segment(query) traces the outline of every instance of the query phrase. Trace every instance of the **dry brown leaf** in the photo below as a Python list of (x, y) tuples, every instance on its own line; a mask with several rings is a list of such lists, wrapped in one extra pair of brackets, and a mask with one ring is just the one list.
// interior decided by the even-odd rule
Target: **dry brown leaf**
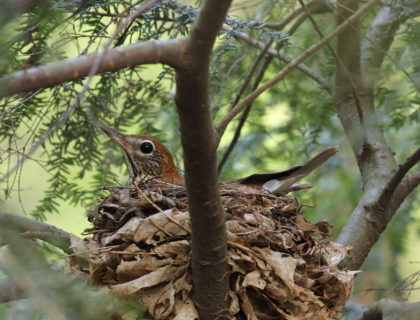
[(176, 241), (161, 245), (152, 250), (159, 255), (158, 256), (167, 258), (175, 256), (179, 254), (184, 254), (188, 253), (191, 249), (191, 247), (188, 241), (186, 240), (182, 240), (180, 241)]
[(347, 256), (351, 251), (352, 247), (350, 246), (344, 247), (344, 245), (336, 243), (330, 242), (329, 243), (325, 245), (325, 251), (323, 254), (326, 260), (331, 267), (337, 266), (339, 262)]
[[(138, 243), (139, 242), (144, 241), (149, 244), (153, 244), (155, 245), (159, 242), (152, 239), (155, 234), (160, 234), (160, 239), (166, 235), (158, 229), (155, 225), (157, 225), (173, 236), (187, 235), (189, 233), (187, 231), (168, 219), (165, 215), (159, 212), (145, 219), (144, 223), (137, 230), (134, 236), (134, 242)], [(180, 211), (175, 209), (170, 209), (163, 212), (166, 214), (166, 215), (177, 221), (188, 229), (190, 228), (189, 223), (189, 213), (184, 211)], [(148, 222), (151, 220), (153, 223)]]
[(251, 272), (246, 275), (242, 284), (243, 287), (251, 286), (264, 290), (267, 284), (261, 277), (261, 272), (258, 270), (254, 270), (256, 271)]
[[(329, 222), (323, 221), (308, 225), (297, 210), (298, 200), (292, 196), (277, 197), (246, 187), (237, 189), (224, 184), (221, 191), (223, 205), (227, 213), (227, 232), (230, 243), (228, 250), (228, 263), (230, 270), (225, 276), (230, 277), (229, 312), (233, 320), (239, 311), (245, 312), (248, 319), (269, 320), (273, 319), (302, 320), (332, 319), (350, 297), (352, 291), (354, 274), (338, 271), (337, 265), (350, 249), (331, 243), (323, 243), (313, 236), (324, 237), (328, 235)], [(119, 249), (94, 250), (81, 255), (78, 262), (74, 257), (68, 258), (62, 271), (86, 277), (84, 270), (89, 270), (98, 286), (117, 283), (109, 287), (110, 292), (133, 298), (140, 304), (147, 307), (155, 319), (196, 320), (198, 316), (191, 299), (193, 290), (191, 276), (190, 224), (185, 188), (149, 185), (142, 192), (128, 187), (104, 187), (111, 192), (99, 206), (93, 206), (87, 214), (95, 227), (89, 231), (95, 232), (94, 240), (80, 241), (74, 244), (80, 252), (115, 243), (121, 244)], [(149, 215), (143, 219), (137, 215), (141, 214)], [(152, 206), (146, 197), (157, 205)], [(158, 212), (158, 206), (163, 212)]]
[(301, 290), (301, 288), (295, 285), (293, 278), (294, 272), (296, 268), (296, 260), (289, 255), (280, 253), (281, 252), (275, 252), (267, 248), (262, 248), (264, 249), (254, 247), (253, 249), (262, 255), (267, 263), (273, 269), (277, 276), (279, 276), (288, 286), (291, 290), (293, 295)]
[(142, 257), (133, 261), (122, 261), (120, 265), (117, 267), (116, 272), (118, 276), (118, 280), (122, 283), (134, 280), (139, 278), (147, 274), (157, 270), (163, 266), (172, 264), (173, 259), (158, 259), (149, 255), (142, 255)]
[(141, 277), (141, 278), (122, 284), (111, 286), (111, 292), (117, 294), (125, 296), (129, 296), (134, 294), (142, 289), (154, 286), (158, 284), (172, 280), (174, 276), (177, 271), (178, 267), (167, 265), (162, 267), (155, 271)]
[(184, 303), (182, 308), (177, 315), (173, 320), (198, 320), (199, 318), (198, 313), (194, 305), (193, 301), (189, 298), (188, 298), (185, 303)]
[(133, 217), (121, 228), (115, 233), (112, 235), (107, 237), (103, 237), (101, 241), (102, 245), (105, 246), (116, 240), (121, 240), (127, 242), (132, 242), (137, 229), (143, 224), (144, 220), (144, 219), (137, 217)]

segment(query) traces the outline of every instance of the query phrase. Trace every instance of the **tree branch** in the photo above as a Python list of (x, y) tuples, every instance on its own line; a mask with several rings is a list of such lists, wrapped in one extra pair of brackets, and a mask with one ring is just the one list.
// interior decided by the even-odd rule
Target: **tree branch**
[[(305, 65), (301, 63), (294, 67), (299, 70), (314, 80), (331, 95), (333, 94), (333, 87), (328, 81), (316, 72)], [(251, 38), (245, 33), (240, 33), (235, 35), (245, 42), (261, 50), (264, 48), (264, 43)], [(267, 53), (279, 59), (288, 63), (291, 63), (294, 59), (284, 54), (279, 52), (272, 48), (269, 48)], [(227, 26), (223, 26), (222, 29), (228, 32), (233, 30)]]
[(345, 30), (354, 22), (358, 20), (361, 16), (379, 2), (379, 0), (371, 0), (362, 8), (357, 11), (327, 36), (317, 43), (312, 46), (292, 61), (272, 79), (268, 81), (259, 88), (251, 93), (229, 113), (221, 120), (217, 123), (215, 127), (218, 132), (221, 132), (234, 117), (244, 108), (263, 92), (268, 89), (282, 79), (302, 62), (326, 44), (330, 42), (332, 39)]
[(336, 240), (337, 243), (353, 246), (353, 249), (349, 255), (339, 263), (340, 269), (359, 270), (371, 249), (387, 226), (390, 221), (397, 210), (406, 198), (420, 183), (420, 171), (406, 176), (397, 187), (385, 212), (379, 212), (375, 210), (375, 206), (372, 206), (372, 199), (378, 199), (383, 191), (380, 187), (380, 185), (376, 188), (369, 187), (365, 192), (363, 197), (358, 203), (350, 218)]
[[(7, 76), (0, 78), (0, 98), (20, 93), (37, 90), (41, 88), (54, 86), (64, 82), (77, 80), (86, 77), (97, 59), (101, 53), (61, 61), (42, 66), (19, 71)], [(109, 50), (98, 67), (96, 74), (115, 71), (138, 65), (163, 63), (175, 68), (182, 68), (184, 63), (181, 52), (186, 49), (179, 40), (168, 40), (164, 41), (141, 42)]]
[[(395, 22), (390, 25), (389, 34), (378, 44), (373, 41), (368, 37), (362, 34), (357, 30), (364, 38), (365, 42), (368, 42), (379, 54), (375, 57), (379, 60), (369, 65), (365, 65), (366, 68), (365, 73), (366, 79), (369, 86), (368, 90), (370, 95), (373, 95), (373, 91), (372, 76), (373, 76), (372, 69), (378, 68), (379, 69), (385, 56), (389, 58), (393, 62), (396, 67), (398, 62), (387, 53), (387, 52), (393, 40), (393, 36), (398, 29), (400, 24), (409, 16), (407, 15), (402, 15), (402, 17), (398, 17)], [(420, 88), (416, 82), (408, 72), (403, 68), (400, 70), (408, 77), (415, 87), (420, 94)]]
[[(219, 175), (220, 174), (229, 157), (235, 146), (240, 137), (241, 131), (245, 123), (250, 111), (252, 107), (252, 102), (246, 106), (241, 116), (238, 124), (236, 128), (234, 136), (230, 144), (226, 150), (218, 166)], [(251, 87), (250, 92), (255, 91), (262, 80), (263, 77), (274, 56), (269, 54), (265, 59), (256, 76), (254, 82)], [(300, 26), (304, 22), (308, 16), (305, 11), (295, 22), (292, 26), (288, 31), (287, 34), (291, 36)], [(279, 42), (275, 48), (275, 52), (279, 53), (283, 46), (284, 46), (284, 42)], [(319, 7), (313, 7), (307, 9), (311, 12), (315, 11)], [(330, 86), (329, 90), (331, 90), (330, 94), (332, 94), (332, 86)], [(236, 105), (239, 99), (232, 106)], [(224, 131), (222, 131), (221, 136), (222, 137)], [(323, 82), (326, 82), (325, 78)]]
[[(395, 213), (404, 200), (420, 182), (420, 173), (408, 175), (399, 183), (401, 179), (408, 170), (401, 170), (389, 188), (390, 181), (393, 180), (397, 166), (393, 155), (386, 141), (381, 124), (375, 113), (373, 90), (373, 85), (361, 77), (360, 62), (360, 38), (358, 26), (353, 27), (337, 39), (338, 55), (349, 70), (358, 87), (358, 91), (363, 93), (362, 98), (363, 110), (366, 114), (367, 123), (366, 128), (371, 146), (368, 153), (364, 153), (360, 137), (357, 133), (359, 129), (358, 113), (354, 106), (351, 94), (352, 90), (342, 69), (337, 65), (335, 102), (338, 114), (357, 160), (363, 181), (363, 196), (358, 203), (351, 216), (335, 241), (353, 247), (352, 252), (340, 263), (340, 267), (358, 271), (371, 249), (387, 226)], [(350, 9), (355, 10), (358, 6), (358, 2), (351, 4)], [(380, 206), (384, 206), (383, 210), (378, 210), (378, 202), (381, 197)], [(339, 15), (339, 24), (344, 18)], [(388, 195), (390, 199), (383, 199)], [(390, 192), (386, 191), (387, 185)], [(385, 191), (387, 195), (383, 195)]]
[[(392, 10), (387, 6), (382, 6), (371, 24), (368, 32), (361, 46), (361, 61), (362, 71), (365, 75), (369, 75), (371, 69), (373, 68), (377, 69), (381, 67), (384, 58), (394, 39), (394, 36), (403, 20), (398, 18), (400, 12)], [(375, 44), (383, 50), (384, 51), (378, 50)], [(373, 43), (367, 40), (368, 39), (372, 39)]]
[(418, 315), (420, 314), (420, 302), (413, 303), (399, 302), (391, 300), (386, 299), (382, 299), (368, 307), (366, 311), (357, 320), (399, 320), (403, 319), (408, 320), (413, 320), (418, 319)]
[(0, 225), (10, 230), (11, 229), (19, 233), (28, 233), (28, 236), (24, 237), (37, 238), (47, 242), (61, 249), (65, 252), (69, 254), (73, 253), (73, 249), (70, 249), (71, 244), (70, 239), (70, 234), (51, 225), (38, 221), (16, 215), (2, 212), (0, 212)]
[[(218, 166), (218, 170), (219, 174), (220, 174), (226, 162), (234, 148), (236, 144), (239, 139), (243, 125), (244, 125), (247, 118), (252, 107), (252, 102), (246, 106), (241, 116), (238, 124), (236, 128), (234, 136), (230, 144), (226, 150)], [(273, 56), (269, 55), (265, 59), (257, 74), (255, 79), (251, 87), (250, 92), (252, 92), (256, 90), (273, 58)], [(283, 44), (281, 41), (275, 48), (279, 51)]]
[(377, 201), (375, 206), (376, 206), (375, 210), (379, 211), (381, 213), (385, 212), (388, 208), (388, 207), (397, 188), (402, 180), (410, 169), (416, 164), (420, 161), (420, 148), (419, 148), (411, 155), (410, 155), (404, 163), (400, 165), (398, 169), (390, 180)]
[(228, 269), (227, 262), (227, 234), (225, 222), (225, 213), (221, 203), (217, 167), (217, 154), (218, 140), (214, 131), (209, 104), (209, 76), (210, 58), (215, 40), (225, 19), (231, 1), (223, 0), (205, 0), (191, 31), (190, 37), (186, 39), (187, 47), (181, 58), (189, 61), (188, 68), (176, 70), (177, 89), (175, 99), (180, 120), (181, 141), (183, 146), (185, 167), (185, 176), (192, 228), (192, 260), (195, 304), (202, 320), (221, 318), (221, 312), (227, 308), (226, 295), (229, 289), (228, 279), (225, 275)]
[[(304, 12), (303, 8), (299, 7), (288, 15), (286, 18), (279, 22), (275, 23), (266, 22), (262, 22), (258, 25), (263, 25), (264, 27), (276, 30), (283, 30), (283, 28), (302, 13)], [(324, 12), (327, 11), (332, 12), (332, 8), (329, 6), (325, 0), (311, 0), (306, 3), (306, 6), (311, 12), (315, 12), (321, 8), (322, 8)]]
[[(235, 98), (231, 105), (229, 110), (231, 110), (236, 106), (249, 83), (250, 83), (252, 77), (260, 62), (264, 57), (264, 56), (271, 45), (272, 45), (273, 41), (272, 39), (269, 39), (266, 44), (263, 50), (261, 50), (253, 62), (240, 88), (237, 93), (236, 92)], [(220, 140), (224, 133), (224, 130), (220, 135)], [(218, 171), (220, 174), (220, 165), (219, 163)], [(252, 92), (255, 89), (251, 89)]]
[[(333, 56), (337, 64), (339, 64), (345, 73), (352, 87), (352, 92), (357, 109), (359, 115), (360, 121), (360, 125), (362, 129), (363, 143), (365, 148), (369, 145), (367, 139), (364, 120), (364, 116), (360, 100), (357, 91), (357, 87), (352, 78), (348, 70), (339, 57), (334, 49), (330, 43), (327, 43), (327, 47)], [(325, 37), (324, 36), (317, 23), (303, 1), (304, 0), (298, 0), (301, 5), (312, 23), (316, 32), (317, 32), (321, 39)]]

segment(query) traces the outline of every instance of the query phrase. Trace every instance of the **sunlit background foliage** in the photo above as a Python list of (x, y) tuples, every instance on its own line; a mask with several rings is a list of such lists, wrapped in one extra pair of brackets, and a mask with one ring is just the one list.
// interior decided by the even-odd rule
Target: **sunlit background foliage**
[[(75, 100), (86, 79), (0, 100), (0, 142), (1, 206), (3, 211), (30, 216), (78, 234), (88, 225), (84, 215), (85, 209), (100, 198), (101, 192), (96, 189), (103, 185), (127, 184), (130, 178), (118, 147), (97, 129), (97, 124), (105, 124), (125, 133), (151, 135), (164, 143), (183, 165), (179, 126), (173, 98), (176, 84), (174, 71), (164, 65), (134, 67), (94, 77), (91, 86), (68, 121), (19, 168), (5, 178), (8, 173), (48, 128), (52, 126)], [(302, 202), (316, 205), (316, 209), (308, 209), (304, 217), (314, 222), (325, 218), (337, 227), (332, 231), (336, 235), (348, 218), (362, 193), (360, 174), (336, 113), (331, 96), (314, 81), (295, 69), (291, 74), (256, 100), (245, 123), (239, 141), (219, 174), (222, 181), (234, 179), (258, 172), (277, 171), (301, 164), (328, 146), (340, 145), (341, 153), (307, 178), (317, 187), (297, 195)], [(1, 10), (11, 1), (1, 0), (0, 5), (0, 76), (32, 67), (100, 51), (119, 23), (140, 6), (143, 1), (41, 1), (20, 15)], [(214, 53), (211, 68), (210, 98), (213, 118), (216, 122), (231, 108), (236, 95), (259, 52), (236, 37), (241, 31), (265, 43), (272, 41), (272, 47), (282, 45), (281, 52), (294, 58), (319, 39), (309, 20), (305, 21), (291, 37), (288, 33), (288, 26), (282, 31), (267, 28), (263, 22), (277, 22), (298, 7), (295, 0), (272, 1), (234, 1), (226, 22), (233, 30), (221, 32)], [(405, 69), (417, 83), (420, 73), (420, 27), (416, 11), (410, 10), (418, 1), (391, 1), (391, 6), (400, 16), (411, 15), (400, 27), (389, 53), (393, 60), (386, 57), (375, 87), (375, 102), (390, 145), (396, 153), (397, 161), (402, 162), (419, 144), (420, 99), (412, 83), (401, 70)], [(384, 292), (374, 292), (362, 298), (362, 288), (391, 288), (409, 273), (405, 267), (410, 253), (419, 248), (412, 242), (418, 231), (418, 190), (404, 203), (363, 266), (364, 274), (357, 277), (356, 295), (361, 303), (371, 303)], [(163, 0), (132, 23), (112, 43), (112, 48), (140, 41), (177, 38), (187, 35), (201, 2)], [(326, 47), (304, 62), (333, 84), (334, 80), (334, 61)], [(33, 319), (27, 315), (30, 302), (3, 305), (4, 317), (17, 313), (16, 319)], [(334, 9), (315, 16), (325, 35), (335, 28)], [(222, 137), (218, 157), (222, 158), (233, 137), (239, 120), (234, 120)], [(32, 245), (42, 251), (54, 269), (60, 264), (55, 251), (45, 251), (45, 245), (38, 241)], [(263, 77), (263, 81), (272, 78), (286, 63), (273, 59)], [(363, 17), (361, 31), (365, 34), (376, 13), (377, 8)]]

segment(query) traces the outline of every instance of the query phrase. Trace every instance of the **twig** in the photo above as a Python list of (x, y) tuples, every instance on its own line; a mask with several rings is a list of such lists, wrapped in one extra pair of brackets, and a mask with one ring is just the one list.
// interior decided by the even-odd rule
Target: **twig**
[(136, 182), (133, 183), (135, 187), (150, 204), (154, 207), (161, 213), (171, 221), (179, 226), (188, 232), (191, 233), (191, 231), (186, 227), (181, 224), (181, 223), (169, 216), (160, 208), (146, 196), (143, 192), (138, 186)]
[[(229, 157), (235, 146), (240, 137), (241, 131), (248, 117), (250, 111), (252, 107), (252, 103), (248, 104), (242, 114), (238, 124), (236, 128), (234, 136), (230, 144), (226, 150), (218, 166), (218, 170), (219, 174), (220, 174)], [(262, 79), (267, 69), (275, 56), (270, 55), (265, 58), (264, 62), (260, 68), (253, 83), (251, 87), (251, 92), (256, 90)], [(294, 23), (287, 33), (291, 36), (298, 28), (307, 18), (307, 14), (303, 13), (295, 23)], [(278, 53), (284, 45), (284, 42), (279, 42), (275, 49)]]
[[(352, 25), (350, 26), (354, 29), (363, 37), (368, 41), (376, 48), (391, 60), (397, 68), (397, 63), (394, 58), (393, 58), (385, 51), (379, 46), (370, 39), (356, 28)], [(415, 87), (418, 92), (420, 93), (420, 88), (414, 80), (410, 75), (405, 69), (398, 66), (404, 74), (408, 77)], [(342, 15), (340, 11), (339, 10), (335, 8), (339, 13), (341, 15)]]
[(250, 82), (253, 75), (258, 66), (258, 65), (265, 55), (272, 44), (273, 42), (273, 38), (270, 38), (266, 43), (264, 47), (257, 56), (252, 65), (242, 85), (236, 94), (235, 98), (231, 105), (230, 110), (231, 110), (236, 106), (240, 99), (246, 88)]
[[(104, 49), (95, 61), (88, 75), (88, 79), (84, 85), (82, 90), (77, 96), (76, 101), (72, 105), (68, 107), (59, 120), (42, 135), (36, 143), (32, 146), (27, 155), (27, 156), (31, 156), (37, 149), (41, 145), (48, 139), (65, 123), (69, 120), (70, 116), (79, 104), (83, 102), (85, 94), (89, 87), (94, 75), (96, 74), (98, 69), (108, 50), (108, 48), (117, 35), (122, 31), (125, 26), (129, 24), (132, 19), (135, 19), (145, 11), (155, 4), (161, 0), (150, 0), (143, 5), (134, 13), (129, 15), (125, 21), (119, 25), (113, 35), (104, 46)], [(24, 162), (28, 158), (22, 157), (17, 163), (14, 168), (5, 175), (0, 179), (0, 183), (4, 181), (9, 175), (20, 167)]]
[(251, 93), (243, 100), (229, 113), (220, 121), (216, 124), (215, 128), (219, 133), (224, 129), (233, 118), (251, 102), (257, 98), (261, 94), (268, 89), (281, 80), (302, 62), (326, 44), (328, 43), (339, 34), (349, 27), (354, 22), (379, 2), (379, 0), (371, 0), (362, 8), (361, 8), (327, 36), (317, 43), (313, 45), (291, 62), (273, 78)]
[(82, 235), (86, 236), (84, 235), (94, 234), (106, 231), (109, 229), (101, 229), (99, 230), (95, 230), (87, 232), (83, 232)]
[(235, 235), (241, 236), (251, 234), (256, 232), (260, 229), (257, 228), (253, 230), (248, 232), (239, 233), (235, 233)]
[(163, 232), (169, 236), (172, 237), (172, 235), (161, 227), (156, 224), (152, 219), (149, 219), (149, 223), (150, 222), (156, 227)]
[[(269, 22), (265, 22), (261, 21), (256, 24), (256, 26), (263, 26), (263, 27), (271, 29), (280, 31), (284, 29), (284, 27), (297, 17), (303, 12), (303, 8), (300, 7), (295, 10), (291, 12), (288, 16), (279, 22), (271, 23)], [(327, 7), (326, 1), (312, 0), (308, 1), (306, 5), (309, 9), (313, 10), (323, 6)]]
[[(265, 46), (260, 52), (257, 56), (253, 63), (240, 88), (236, 94), (234, 101), (233, 101), (229, 110), (231, 110), (236, 106), (244, 92), (246, 88), (250, 82), (253, 75), (260, 62), (263, 58), (267, 51), (269, 49), (273, 42), (273, 38), (270, 38), (267, 42)], [(224, 129), (219, 135), (219, 142), (224, 133)], [(219, 168), (219, 174), (222, 168)], [(224, 160), (222, 159), (221, 163)], [(253, 89), (251, 89), (252, 93)]]
[(113, 245), (115, 246), (111, 246), (98, 248), (93, 249), (79, 252), (77, 253), (70, 254), (63, 256), (60, 257), (60, 259), (64, 258), (78, 255), (82, 254), (96, 251), (100, 251), (103, 250), (103, 251), (114, 248), (122, 246), (120, 245)]
[(233, 242), (229, 241), (226, 242), (231, 245), (241, 249), (245, 251), (249, 252), (255, 255), (262, 260), (266, 261), (265, 260), (264, 257), (252, 250), (248, 248)]
[[(329, 83), (327, 79), (324, 78), (319, 74), (301, 62), (294, 67), (299, 70), (317, 82), (322, 87), (331, 95), (333, 94), (333, 86)], [(245, 33), (243, 32), (235, 35), (240, 39), (249, 44), (255, 47), (262, 49), (264, 48), (264, 44), (261, 42), (251, 38)], [(270, 48), (267, 53), (279, 59), (288, 63), (293, 63), (294, 59), (277, 51), (273, 48)], [(233, 29), (228, 26), (223, 26), (222, 29), (229, 32)]]
[(37, 94), (43, 90), (45, 88), (41, 88), (39, 89), (33, 93), (28, 93), (25, 98), (20, 101), (19, 103), (14, 106), (9, 108), (2, 113), (0, 117), (0, 126), (2, 123), (4, 118), (11, 112), (16, 108), (23, 104), (27, 101), (34, 97)]
[(157, 253), (144, 251), (131, 252), (117, 251), (107, 251), (107, 253), (120, 254), (126, 254), (131, 255), (129, 254), (136, 255), (146, 253), (149, 255), (157, 255)]

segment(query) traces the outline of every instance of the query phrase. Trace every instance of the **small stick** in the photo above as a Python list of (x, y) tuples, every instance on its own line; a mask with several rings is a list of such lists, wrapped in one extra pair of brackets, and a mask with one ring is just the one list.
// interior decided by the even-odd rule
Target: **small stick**
[(116, 251), (109, 251), (106, 253), (120, 254), (137, 255), (141, 254), (146, 253), (149, 255), (155, 255), (158, 253), (144, 251), (132, 252)]
[(152, 220), (150, 218), (149, 222), (150, 222), (160, 230), (169, 236), (172, 237), (172, 235), (168, 232), (159, 226)]
[(315, 206), (317, 205), (308, 205), (303, 203), (299, 201), (299, 204), (302, 206), (313, 208), (317, 207)]
[(86, 235), (99, 233), (105, 231), (109, 230), (107, 229), (102, 229), (98, 230), (95, 230), (87, 232), (83, 232), (82, 235)]
[(258, 231), (258, 228), (255, 228), (257, 229), (248, 232), (240, 233), (235, 233), (235, 235), (242, 235), (240, 236), (245, 235), (251, 234)]
[(243, 246), (230, 241), (227, 241), (227, 243), (231, 245), (241, 249), (245, 251), (247, 251), (255, 255), (264, 261), (265, 261), (264, 257), (260, 255), (252, 250), (248, 248)]
[(114, 248), (122, 246), (120, 245), (114, 245), (116, 246), (103, 247), (89, 250), (80, 252), (78, 253), (71, 254), (63, 256), (60, 257), (60, 259), (81, 254), (95, 251), (105, 250)]
[(163, 212), (161, 208), (160, 208), (147, 197), (143, 192), (137, 185), (138, 184), (134, 183), (135, 188), (142, 194), (145, 199), (161, 213), (171, 221), (179, 226), (188, 232), (191, 233), (191, 231), (180, 223), (174, 219)]

